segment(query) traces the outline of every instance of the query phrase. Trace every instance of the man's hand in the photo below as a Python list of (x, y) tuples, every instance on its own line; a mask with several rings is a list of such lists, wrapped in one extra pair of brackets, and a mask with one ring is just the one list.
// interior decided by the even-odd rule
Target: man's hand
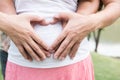
[(67, 23), (62, 32), (58, 37), (53, 44), (50, 49), (50, 51), (55, 51), (54, 58), (57, 59), (64, 60), (67, 55), (69, 55), (72, 60), (75, 56), (81, 42), (91, 31), (93, 31), (96, 25), (98, 26), (100, 25), (97, 25), (97, 22), (92, 16), (88, 15), (90, 16), (85, 15), (87, 16), (80, 15), (76, 13), (60, 13), (57, 17), (56, 15), (53, 22), (50, 22), (53, 24), (57, 22), (58, 21), (62, 21), (67, 22)]
[[(48, 48), (46, 44), (38, 37), (39, 36), (35, 34), (37, 33), (35, 33), (31, 24), (31, 22), (39, 22), (40, 25), (48, 25), (47, 21), (46, 23), (44, 19), (39, 17), (39, 16), (24, 14), (20, 14), (22, 15), (13, 15), (7, 16), (6, 21), (10, 21), (8, 22), (6, 22), (5, 26), (6, 28), (4, 29), (6, 33), (12, 40), (15, 44), (21, 53), (24, 57), (25, 58), (29, 60), (30, 60), (34, 59), (38, 61), (43, 60), (46, 58), (46, 55), (50, 55), (47, 50)], [(9, 23), (12, 25), (7, 25)]]

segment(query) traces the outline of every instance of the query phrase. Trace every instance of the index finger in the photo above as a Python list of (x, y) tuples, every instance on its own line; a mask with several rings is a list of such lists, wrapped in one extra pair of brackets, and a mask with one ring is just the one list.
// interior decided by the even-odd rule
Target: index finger
[(35, 34), (31, 34), (33, 35), (31, 36), (33, 40), (37, 43), (39, 44), (37, 45), (40, 45), (43, 49), (48, 50), (48, 48), (47, 44), (40, 39), (36, 33), (33, 33)]
[(66, 37), (66, 33), (64, 32), (62, 32), (54, 42), (50, 48), (50, 50), (54, 50), (65, 38)]

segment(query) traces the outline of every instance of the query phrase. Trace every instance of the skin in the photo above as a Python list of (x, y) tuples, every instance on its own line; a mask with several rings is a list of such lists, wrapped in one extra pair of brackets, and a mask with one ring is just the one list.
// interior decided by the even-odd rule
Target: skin
[[(9, 0), (1, 0), (0, 0), (0, 4), (1, 8), (0, 6), (0, 12), (3, 12), (7, 14), (16, 14), (16, 12), (13, 6), (13, 4), (14, 3)], [(5, 41), (1, 44), (3, 45), (3, 50), (7, 52), (9, 47), (8, 43), (9, 39), (8, 36), (6, 40), (3, 40)], [(10, 6), (8, 5), (12, 5), (12, 6)], [(5, 2), (7, 1), (7, 3)]]
[[(10, 28), (8, 27), (8, 30), (6, 29), (7, 27), (6, 28), (3, 28), (3, 31), (6, 32), (6, 34), (8, 34), (9, 37), (12, 39), (13, 42), (14, 42), (18, 49), (18, 48), (22, 55), (27, 59), (32, 60), (32, 58), (36, 59), (37, 61), (40, 61), (42, 57), (42, 60), (46, 58), (45, 53), (46, 53), (46, 55), (50, 56), (49, 53), (47, 52), (48, 48), (47, 45), (42, 40), (40, 40), (40, 38), (38, 38), (38, 36), (34, 33), (32, 26), (30, 25), (30, 22), (36, 21), (36, 22), (39, 22), (39, 24), (47, 25), (48, 23), (46, 23), (45, 20), (40, 18), (38, 20), (37, 16), (34, 16), (32, 17), (33, 18), (34, 17), (34, 19), (29, 19), (27, 18), (27, 20), (26, 20), (26, 16), (28, 17), (27, 15), (19, 15), (19, 16), (16, 16), (15, 15), (14, 16), (12, 15), (12, 16), (9, 16), (9, 19), (12, 19), (13, 20), (13, 22), (10, 23), (13, 23), (12, 26), (10, 26)], [(89, 5), (93, 5), (93, 0), (82, 0), (79, 3), (77, 12), (78, 11), (78, 13), (86, 14), (86, 13), (92, 13), (92, 12), (98, 11), (96, 10), (97, 9), (97, 7), (92, 9), (88, 9)], [(2, 12), (6, 12), (6, 13), (9, 12), (10, 13), (10, 12), (15, 14), (15, 10), (13, 6), (14, 6), (12, 0), (5, 0), (4, 1), (2, 0), (0, 5), (2, 5), (2, 7), (1, 7), (3, 10)], [(21, 20), (22, 21), (26, 20), (26, 23), (25, 22), (24, 23), (22, 22), (22, 25), (19, 25), (21, 22), (20, 23), (18, 22), (16, 23), (14, 22), (14, 20), (16, 20), (16, 19), (19, 21)], [(66, 25), (66, 22), (63, 23), (63, 26)], [(4, 11), (5, 10), (5, 8), (8, 10)], [(10, 30), (12, 30), (12, 32), (10, 32)], [(25, 25), (26, 24), (26, 27), (24, 27)], [(33, 16), (31, 15), (29, 16), (31, 18), (30, 16)], [(16, 35), (14, 33), (17, 33)], [(96, 5), (98, 5), (97, 3)], [(9, 9), (7, 9), (8, 7)], [(19, 29), (17, 27), (19, 27)], [(37, 56), (38, 54), (39, 56)], [(80, 7), (82, 7), (80, 8)], [(83, 9), (84, 8), (84, 10)], [(19, 19), (21, 19), (19, 20)], [(24, 26), (23, 25), (24, 24)], [(16, 27), (16, 26), (18, 26)], [(97, 1), (97, 0), (96, 0)], [(92, 3), (92, 4), (91, 3)], [(94, 4), (95, 5), (95, 4)], [(88, 6), (87, 5), (88, 5)], [(85, 10), (85, 11), (84, 11)], [(25, 17), (25, 18), (24, 17)], [(18, 19), (17, 19), (18, 18)], [(27, 21), (28, 20), (28, 21)], [(9, 30), (9, 31), (8, 31)], [(36, 51), (36, 52), (35, 52)], [(29, 53), (29, 54), (28, 54)]]
[[(48, 24), (44, 19), (34, 15), (25, 15), (27, 14), (19, 15), (15, 15), (16, 13), (13, 2), (13, 0), (0, 0), (0, 12), (3, 12), (10, 15), (6, 15), (2, 13), (0, 13), (4, 19), (1, 21), (4, 23), (0, 23), (0, 25), (3, 27), (0, 27), (0, 31), (1, 30), (7, 34), (15, 44), (25, 59), (27, 59), (31, 61), (34, 59), (38, 61), (43, 60), (48, 56), (50, 55), (47, 50), (48, 48), (46, 44), (40, 39), (38, 35), (36, 35), (35, 31), (34, 33), (33, 26), (29, 23), (33, 22), (31, 23), (38, 23), (42, 25), (48, 25)], [(8, 21), (9, 23), (9, 24), (7, 23)]]
[[(62, 33), (61, 34), (55, 41), (52, 46), (51, 45), (50, 51), (55, 52), (54, 57), (55, 59), (64, 60), (68, 54), (72, 60), (74, 56), (75, 56), (81, 41), (77, 42), (73, 39), (71, 39), (71, 37), (74, 38), (75, 36), (72, 37), (72, 35), (76, 34), (77, 31), (78, 32), (80, 31), (76, 30), (78, 31), (74, 30), (76, 28), (75, 25), (77, 25), (76, 22), (75, 23), (76, 19), (78, 23), (78, 18), (73, 19), (75, 20), (75, 21), (71, 21), (71, 22), (76, 24), (72, 24), (72, 26), (68, 29), (72, 30), (73, 28), (74, 32), (76, 32), (74, 33), (70, 33), (68, 38), (66, 34), (67, 34), (72, 31), (67, 31), (66, 33), (66, 25), (67, 27), (70, 23), (69, 20), (66, 15), (71, 14), (71, 13), (67, 13), (63, 14), (65, 13), (60, 13), (60, 14), (54, 17), (54, 21), (52, 22), (51, 23), (51, 24), (55, 24), (56, 22), (61, 21), (63, 22), (63, 28), (64, 28)], [(81, 20), (81, 23), (85, 21), (85, 19), (82, 19), (82, 14), (84, 17), (84, 15), (86, 16), (97, 12), (99, 7), (99, 0), (80, 0), (78, 4), (78, 8), (76, 12), (77, 13), (72, 13), (74, 14), (76, 14), (81, 15), (81, 19), (79, 19), (79, 23)], [(66, 40), (62, 40), (65, 39), (66, 36)], [(65, 33), (64, 31), (65, 29)]]
[[(120, 6), (120, 1), (118, 0), (102, 0), (105, 6), (104, 10), (101, 11), (95, 14), (87, 15), (81, 15), (78, 13), (61, 13), (57, 16), (54, 17), (58, 20), (67, 22), (66, 26), (64, 28), (62, 33), (61, 34), (56, 40), (52, 46), (49, 50), (52, 51), (50, 50), (54, 51), (57, 46), (58, 48), (56, 52), (55, 50), (55, 53), (54, 57), (58, 56), (59, 59), (64, 59), (65, 57), (66, 56), (62, 55), (61, 56), (55, 55), (59, 53), (60, 54), (67, 53), (69, 51), (71, 58), (75, 58), (74, 57), (79, 46), (81, 41), (89, 34), (87, 33), (89, 33), (97, 29), (103, 28), (108, 25), (112, 24), (116, 19), (120, 17), (120, 10), (119, 12)], [(35, 19), (35, 15), (34, 18), (27, 15), (12, 16), (12, 19), (11, 17), (11, 16), (0, 13), (0, 18), (1, 16), (0, 20), (1, 24), (0, 22), (1, 27), (0, 25), (0, 30), (1, 30), (9, 34), (8, 28), (11, 28), (11, 30), (14, 30), (13, 25), (13, 24), (17, 26), (20, 26), (20, 21), (23, 20), (25, 25), (24, 26), (29, 24), (30, 26), (30, 22)], [(6, 20), (7, 21), (10, 21), (12, 22), (11, 23), (12, 24), (7, 24)], [(67, 50), (65, 53), (64, 46)], [(19, 22), (16, 22), (13, 20), (15, 20), (19, 20), (18, 21)], [(4, 24), (7, 27), (3, 27)], [(55, 19), (53, 22), (50, 23), (54, 23)], [(8, 16), (9, 18), (9, 19), (7, 18)], [(27, 31), (30, 29), (26, 28), (28, 29)], [(40, 20), (35, 20), (38, 21)], [(112, 14), (109, 14), (110, 13)], [(20, 19), (21, 17), (21, 20)]]
[[(120, 17), (120, 1), (118, 0), (102, 0), (103, 4), (104, 4), (105, 8), (99, 12), (95, 13), (96, 14), (87, 15), (83, 15), (76, 13), (60, 13), (59, 15), (55, 16), (55, 20), (56, 19), (59, 21), (63, 20), (67, 21), (67, 23), (59, 37), (58, 37), (51, 47), (50, 51), (55, 51), (54, 58), (57, 59), (64, 60), (67, 55), (71, 55), (70, 56), (72, 60), (75, 56), (79, 46), (81, 42), (89, 33), (98, 29), (103, 28), (111, 24)], [(56, 46), (57, 48), (59, 45), (59, 47), (56, 51)], [(55, 22), (54, 20), (53, 23)]]
[(77, 12), (78, 13), (82, 15), (89, 15), (93, 13), (96, 13), (98, 10), (100, 1), (98, 0), (79, 0)]

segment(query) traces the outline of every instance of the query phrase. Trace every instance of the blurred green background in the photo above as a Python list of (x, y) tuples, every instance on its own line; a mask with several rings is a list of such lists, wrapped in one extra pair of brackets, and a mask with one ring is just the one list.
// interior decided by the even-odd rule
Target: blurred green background
[[(96, 53), (92, 52), (93, 61), (95, 70), (95, 76), (96, 80), (120, 80), (120, 68), (119, 70), (120, 66), (120, 59), (116, 58), (109, 57), (100, 55)], [(119, 44), (120, 42), (120, 19), (118, 19), (114, 24), (104, 29), (103, 30), (101, 36), (100, 43), (114, 43), (112, 44), (117, 43)], [(0, 80), (2, 80), (2, 76), (0, 71)], [(1, 66), (0, 68), (1, 70)], [(114, 55), (114, 52), (113, 53)]]
[(118, 19), (115, 23), (108, 27), (104, 29), (103, 30), (101, 36), (101, 42), (105, 42), (114, 43), (120, 43), (120, 19)]

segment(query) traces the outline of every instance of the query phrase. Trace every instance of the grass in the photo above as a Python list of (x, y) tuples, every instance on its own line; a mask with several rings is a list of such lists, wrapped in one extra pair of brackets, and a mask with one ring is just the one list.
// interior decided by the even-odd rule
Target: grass
[[(96, 53), (93, 53), (92, 55), (94, 64), (95, 72), (95, 76), (96, 80), (120, 80), (120, 60), (119, 59), (115, 59), (108, 57), (102, 56)], [(2, 80), (2, 77), (0, 72), (0, 80)]]
[(93, 53), (92, 55), (94, 64), (95, 72), (95, 76), (96, 80), (120, 80), (120, 60), (118, 59), (114, 59), (112, 58), (99, 55), (100, 54)]
[[(2, 75), (0, 70), (0, 80), (2, 80)], [(0, 65), (0, 69), (1, 71), (1, 67)]]
[(0, 74), (0, 80), (4, 80), (2, 78), (1, 71)]

